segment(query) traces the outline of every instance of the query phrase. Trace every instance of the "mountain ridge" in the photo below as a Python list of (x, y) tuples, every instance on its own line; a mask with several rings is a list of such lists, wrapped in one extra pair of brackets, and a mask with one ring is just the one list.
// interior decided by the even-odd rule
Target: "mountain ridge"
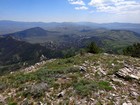
[[(63, 27), (59, 28), (56, 30), (46, 30), (39, 27), (35, 27), (29, 29), (13, 33), (4, 35), (2, 36), (11, 36), (22, 41), (25, 41), (31, 43), (37, 43), (43, 45), (44, 45), (49, 48), (50, 45), (51, 46), (55, 46), (56, 49), (66, 48), (71, 47), (80, 48), (88, 46), (86, 45), (93, 41), (97, 43), (99, 46), (100, 44), (102, 48), (111, 50), (111, 48), (114, 49), (121, 47), (125, 47), (126, 46), (134, 44), (132, 43), (136, 43), (140, 42), (140, 34), (137, 33), (132, 31), (120, 30), (117, 29), (113, 30), (109, 30), (102, 28), (98, 29), (82, 28), (69, 28), (71, 29)], [(46, 42), (46, 46), (45, 44)], [(49, 46), (48, 45), (49, 43)], [(103, 45), (105, 46), (102, 46)]]
[(9, 21), (0, 21), (0, 35), (5, 34), (11, 33), (23, 30), (34, 27), (40, 27), (46, 29), (48, 29), (65, 26), (78, 26), (82, 27), (80, 26), (85, 27), (85, 26), (87, 27), (96, 28), (100, 28), (115, 29), (124, 29), (134, 31), (140, 33), (139, 29), (140, 30), (139, 26), (140, 28), (140, 24), (128, 23), (102, 23), (104, 24), (100, 23), (84, 22), (51, 22), (47, 23), (43, 22), (25, 22)]

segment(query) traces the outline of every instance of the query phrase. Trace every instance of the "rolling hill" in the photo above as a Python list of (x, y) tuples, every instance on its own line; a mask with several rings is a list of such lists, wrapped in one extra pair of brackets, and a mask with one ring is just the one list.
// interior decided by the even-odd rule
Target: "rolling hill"
[(140, 42), (140, 36), (139, 34), (132, 31), (122, 30), (109, 30), (102, 28), (97, 29), (83, 28), (74, 28), (76, 29), (70, 28), (71, 29), (67, 28), (61, 27), (61, 29), (48, 31), (49, 30), (45, 30), (39, 27), (34, 27), (36, 28), (32, 28), (25, 30), (9, 34), (3, 35), (3, 37), (7, 36), (11, 36), (19, 40), (24, 41), (31, 43), (37, 43), (47, 47), (46, 48), (54, 47), (55, 49), (59, 49), (64, 50), (64, 49), (73, 47), (76, 48), (82, 48), (88, 46), (86, 45), (93, 41), (95, 42), (106, 51), (110, 51), (116, 49), (122, 48), (132, 44)]
[(48, 36), (52, 36), (53, 34), (58, 35), (56, 33), (58, 32), (51, 31), (47, 31), (39, 27), (35, 27), (33, 28), (32, 28), (21, 31), (9, 34), (3, 35), (4, 36), (11, 36), (19, 40), (26, 41), (32, 43), (42, 43), (45, 39), (46, 41)]

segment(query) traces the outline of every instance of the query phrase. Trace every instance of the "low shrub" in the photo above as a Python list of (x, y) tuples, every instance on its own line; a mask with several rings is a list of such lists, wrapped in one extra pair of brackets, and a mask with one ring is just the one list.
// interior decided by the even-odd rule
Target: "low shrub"
[(91, 80), (81, 79), (81, 80), (74, 84), (74, 88), (78, 94), (82, 96), (86, 96), (90, 95), (93, 91), (100, 90), (104, 90), (108, 91), (112, 90), (112, 88), (109, 83), (110, 82), (105, 81), (101, 81), (97, 82)]

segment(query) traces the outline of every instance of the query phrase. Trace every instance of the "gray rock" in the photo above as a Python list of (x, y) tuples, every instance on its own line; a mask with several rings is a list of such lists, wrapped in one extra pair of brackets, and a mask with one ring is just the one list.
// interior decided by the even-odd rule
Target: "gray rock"
[(140, 74), (139, 70), (132, 68), (128, 66), (128, 67), (123, 68), (118, 71), (117, 74), (118, 75), (121, 77), (126, 78), (127, 78), (130, 77), (128, 78), (139, 80), (140, 78)]
[(133, 104), (129, 102), (129, 103), (124, 102), (122, 105), (133, 105)]
[(121, 105), (128, 105), (126, 102)]
[(25, 98), (21, 104), (22, 105), (29, 105), (29, 103), (27, 99)]
[(64, 90), (58, 94), (57, 97), (60, 98), (64, 96), (66, 92), (66, 90)]
[(25, 97), (29, 95), (27, 94), (29, 94), (34, 97), (38, 97), (42, 96), (42, 95), (48, 88), (48, 84), (46, 83), (37, 83), (39, 84), (30, 85), (25, 88), (25, 93), (24, 91)]
[(1, 105), (5, 105), (6, 104), (5, 99), (1, 94), (0, 96), (0, 105), (3, 104)]
[(80, 72), (86, 72), (86, 68), (81, 66), (80, 67)]
[(134, 97), (138, 97), (140, 95), (136, 92), (131, 92), (131, 95)]

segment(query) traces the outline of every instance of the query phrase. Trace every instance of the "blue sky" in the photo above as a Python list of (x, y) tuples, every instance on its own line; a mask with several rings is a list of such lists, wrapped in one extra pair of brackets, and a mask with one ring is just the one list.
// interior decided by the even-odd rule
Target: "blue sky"
[(86, 21), (91, 22), (102, 23), (115, 22), (140, 23), (140, 0), (0, 0), (0, 20), (11, 20), (20, 21), (39, 22), (73, 22)]

